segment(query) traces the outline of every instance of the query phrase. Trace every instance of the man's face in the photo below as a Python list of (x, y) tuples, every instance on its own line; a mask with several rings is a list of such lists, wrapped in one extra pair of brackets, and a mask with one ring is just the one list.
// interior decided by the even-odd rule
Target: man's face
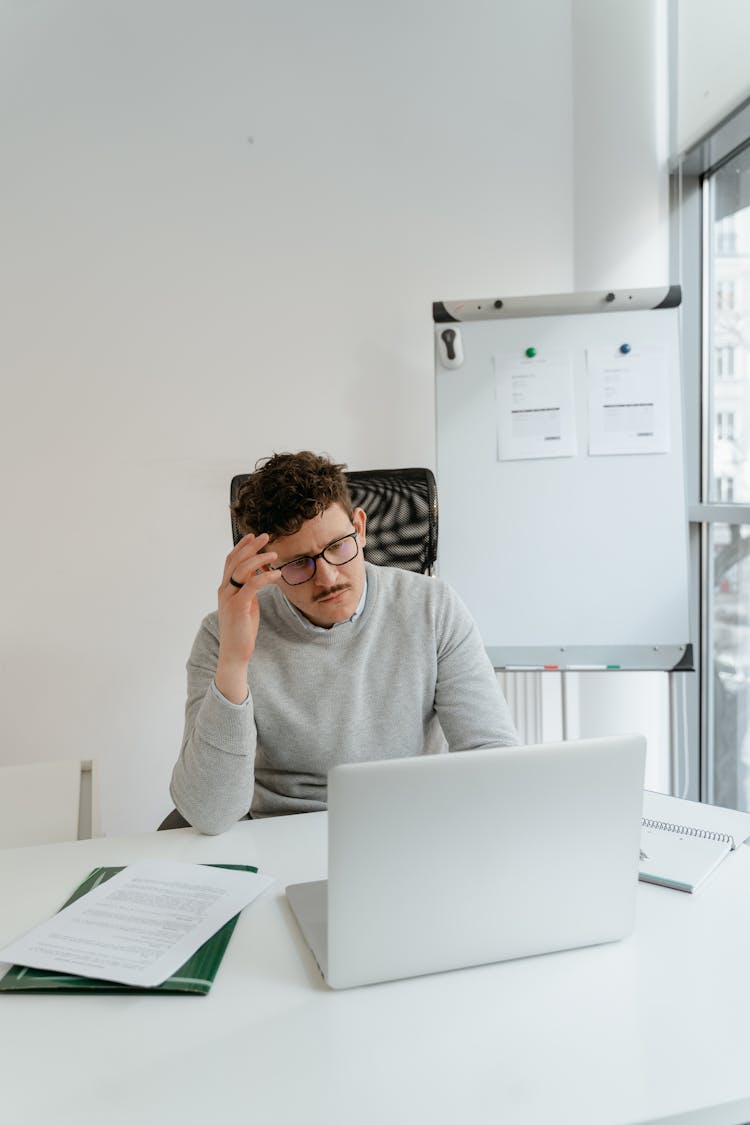
[(279, 586), (289, 601), (314, 624), (326, 628), (350, 618), (357, 608), (364, 588), (365, 574), (364, 555), (366, 515), (362, 509), (355, 509), (351, 520), (339, 503), (335, 503), (319, 516), (305, 522), (295, 534), (277, 538), (271, 542), (278, 557), (273, 567), (280, 567), (303, 556), (314, 556), (338, 540), (356, 530), (358, 551), (355, 557), (342, 565), (331, 565), (322, 557), (317, 559), (314, 576), (301, 585), (288, 585), (282, 576)]

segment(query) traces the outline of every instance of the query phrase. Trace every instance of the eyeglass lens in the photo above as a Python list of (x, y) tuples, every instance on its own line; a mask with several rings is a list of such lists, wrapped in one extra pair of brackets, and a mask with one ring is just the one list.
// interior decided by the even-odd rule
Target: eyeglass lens
[(311, 579), (315, 572), (318, 558), (322, 557), (329, 565), (340, 566), (350, 561), (358, 554), (358, 544), (356, 540), (356, 531), (349, 535), (331, 544), (315, 557), (304, 556), (290, 562), (279, 568), (283, 578), (288, 584), (293, 585), (301, 584)]

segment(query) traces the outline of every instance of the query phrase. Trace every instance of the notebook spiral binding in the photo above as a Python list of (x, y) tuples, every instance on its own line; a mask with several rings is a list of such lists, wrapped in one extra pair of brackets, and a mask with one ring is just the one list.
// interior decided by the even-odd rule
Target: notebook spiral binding
[(688, 836), (717, 841), (730, 844), (733, 851), (736, 846), (734, 837), (729, 834), (656, 820), (642, 817), (642, 823), (644, 827), (668, 832), (677, 833)]

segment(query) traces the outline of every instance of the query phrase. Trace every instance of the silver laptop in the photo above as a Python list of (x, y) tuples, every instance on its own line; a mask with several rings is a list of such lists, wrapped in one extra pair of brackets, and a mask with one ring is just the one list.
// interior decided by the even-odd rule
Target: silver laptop
[(646, 746), (644, 737), (636, 734), (522, 747), (501, 748), (336, 766), (328, 777), (328, 881), (287, 886), (285, 894), (329, 987), (338, 989), (602, 943), (626, 937), (634, 928)]

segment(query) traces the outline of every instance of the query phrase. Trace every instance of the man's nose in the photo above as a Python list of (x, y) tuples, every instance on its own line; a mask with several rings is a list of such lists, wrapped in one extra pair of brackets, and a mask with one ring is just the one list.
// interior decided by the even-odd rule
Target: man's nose
[(316, 570), (314, 578), (317, 585), (324, 586), (331, 586), (336, 584), (337, 578), (337, 567), (329, 563), (322, 557), (316, 559)]

